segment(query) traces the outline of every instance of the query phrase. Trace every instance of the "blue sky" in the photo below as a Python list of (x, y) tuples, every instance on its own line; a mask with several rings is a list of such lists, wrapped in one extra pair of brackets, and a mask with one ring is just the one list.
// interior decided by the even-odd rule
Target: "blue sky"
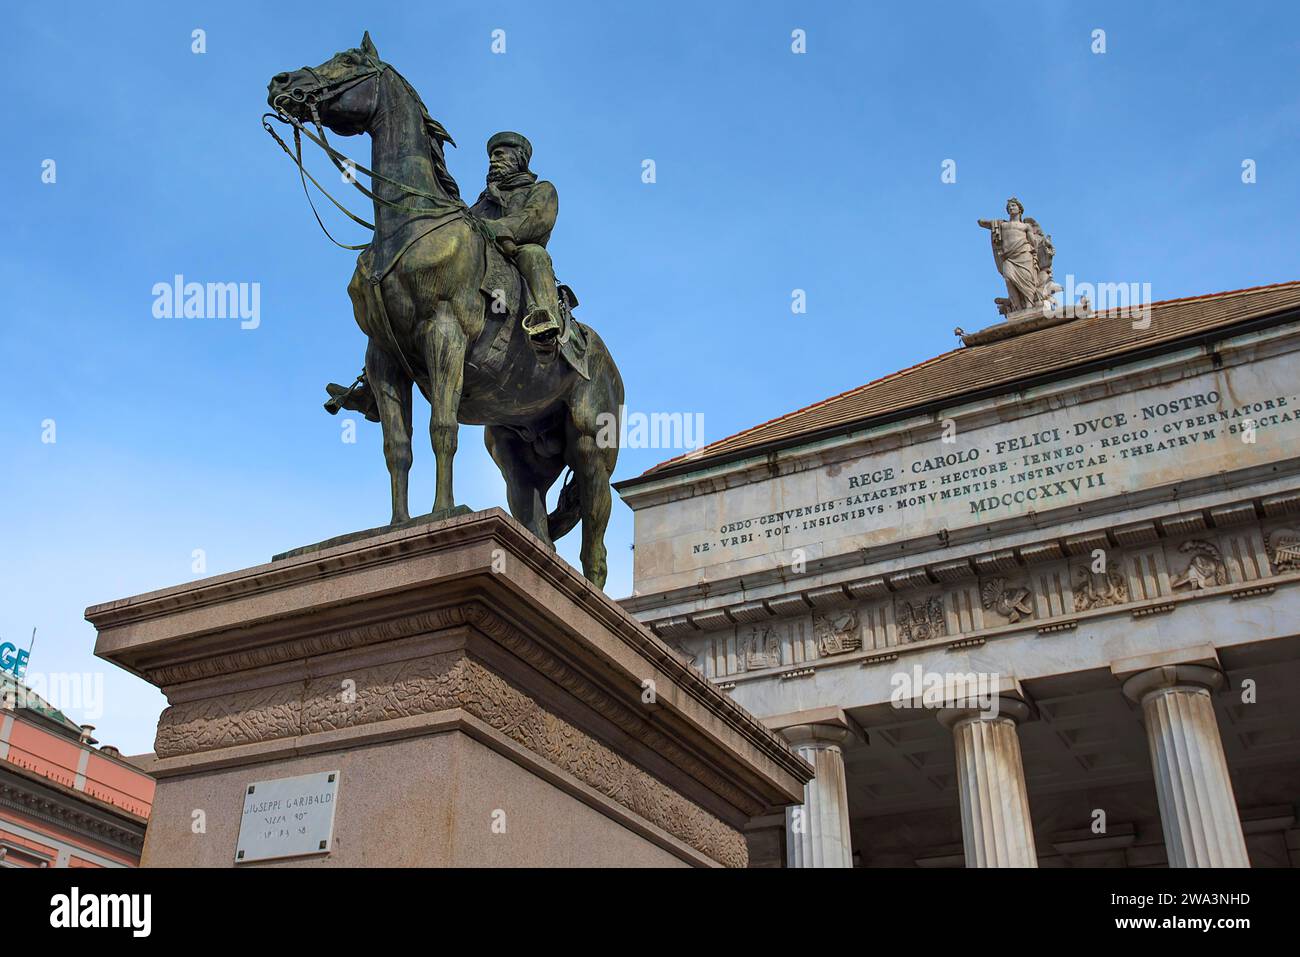
[[(356, 45), (367, 28), (384, 58), (403, 72), (460, 145), (448, 162), (470, 200), (482, 186), (488, 135), (517, 128), (534, 141), (534, 170), (557, 185), (562, 211), (550, 246), (559, 274), (579, 291), (581, 318), (601, 331), (624, 373), (630, 411), (704, 413), (705, 438), (713, 440), (953, 348), (953, 327), (978, 328), (997, 319), (991, 299), (1003, 293), (979, 217), (998, 216), (1012, 192), (1055, 238), (1057, 279), (1149, 283), (1155, 300), (1297, 279), (1300, 14), (1293, 4), (744, 2), (278, 3), (25, 4), (10, 10), (11, 50), (0, 69), (7, 94), (2, 282), (7, 296), (0, 332), (7, 400), (0, 418), (0, 639), (22, 641), (39, 625), (32, 671), (102, 674), (104, 697), (99, 737), (131, 753), (150, 749), (162, 695), (95, 659), (85, 606), (192, 579), (193, 550), (204, 550), (210, 575), (262, 562), (277, 551), (386, 521), (389, 505), (378, 427), (360, 421), (355, 445), (320, 407), (326, 380), (351, 381), (365, 346), (344, 294), (353, 260), (319, 234), (289, 163), (258, 125), (269, 77)], [(261, 326), (247, 331), (231, 320), (154, 319), (152, 287), (178, 273), (193, 281), (260, 283)], [(462, 430), (456, 496), (474, 508), (504, 504), (503, 487), (475, 429)], [(631, 512), (617, 501), (609, 532), (611, 595), (631, 592)], [(432, 455), (418, 427), (411, 508), (432, 507)], [(630, 477), (681, 450), (624, 450), (616, 478)], [(359, 228), (326, 214), (347, 242), (365, 240)], [(792, 289), (806, 290), (807, 314), (791, 314)], [(190, 52), (193, 29), (206, 30), (207, 53)], [(807, 31), (807, 53), (791, 53), (793, 29)], [(492, 30), (506, 30), (506, 54), (491, 53)], [(368, 163), (369, 146), (353, 138), (343, 146)], [(642, 160), (655, 160), (657, 183), (642, 183)], [(1242, 160), (1255, 160), (1257, 183), (1242, 183)], [(956, 183), (940, 182), (944, 159), (956, 161)], [(1106, 53), (1092, 53), (1092, 30), (1105, 30)], [(56, 182), (41, 182), (44, 160), (56, 161)], [(41, 441), (52, 418), (56, 442)]]

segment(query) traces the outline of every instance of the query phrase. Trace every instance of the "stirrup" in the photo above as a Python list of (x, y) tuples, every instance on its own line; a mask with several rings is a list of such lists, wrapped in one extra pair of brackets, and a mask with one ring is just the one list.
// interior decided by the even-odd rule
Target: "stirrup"
[[(557, 341), (564, 328), (559, 320), (544, 306), (535, 306), (524, 315), (521, 325), (526, 334), (535, 339), (540, 335), (553, 328), (556, 330)], [(542, 321), (536, 321), (540, 315)]]

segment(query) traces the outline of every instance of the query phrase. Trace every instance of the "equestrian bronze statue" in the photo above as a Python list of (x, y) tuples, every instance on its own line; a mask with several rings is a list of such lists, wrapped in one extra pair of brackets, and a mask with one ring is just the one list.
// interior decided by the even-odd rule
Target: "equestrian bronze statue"
[[(511, 514), (549, 546), (581, 521), (583, 573), (600, 588), (608, 572), (603, 539), (611, 508), (610, 478), (616, 463), (623, 385), (616, 366), (600, 336), (570, 315), (578, 300), (567, 286), (557, 286), (546, 246), (558, 206), (554, 187), (529, 171), (531, 144), (518, 133), (500, 133), (489, 142), (489, 185), (472, 209), (462, 200), (444, 159), (444, 145), (455, 145), (406, 79), (381, 60), (367, 33), (359, 47), (338, 54), (319, 66), (275, 75), (270, 82), (265, 126), (297, 162), (305, 191), (309, 175), (302, 166), (301, 137), (314, 141), (374, 206), (373, 225), (353, 214), (313, 181), (348, 217), (374, 230), (373, 240), (361, 249), (348, 291), (356, 321), (368, 339), (363, 373), (349, 389), (331, 385), (328, 409), (352, 408), (380, 422), (391, 487), (393, 525), (409, 521), (408, 479), (412, 458), (412, 387), (417, 384), (431, 406), (430, 435), (436, 462), (435, 516), (457, 514), (453, 493), (453, 464), (460, 423), (484, 425), (485, 444), (505, 479)], [(355, 163), (331, 146), (326, 129), (338, 135), (371, 135), (371, 168)], [(566, 467), (572, 472), (548, 515), (546, 495)], [(267, 120), (280, 120), (293, 128), (295, 149), (291, 151)], [(353, 173), (369, 176), (368, 189)]]

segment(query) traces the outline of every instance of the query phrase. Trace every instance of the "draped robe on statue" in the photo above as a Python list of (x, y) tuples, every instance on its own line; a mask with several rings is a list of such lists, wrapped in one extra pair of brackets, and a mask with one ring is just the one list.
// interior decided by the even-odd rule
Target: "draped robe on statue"
[(995, 221), (991, 231), (991, 241), (996, 264), (1007, 285), (1011, 311), (1018, 311), (1037, 304), (1040, 291), (1039, 269), (1036, 250), (1037, 240), (1034, 229), (1030, 224), (1014, 221)]

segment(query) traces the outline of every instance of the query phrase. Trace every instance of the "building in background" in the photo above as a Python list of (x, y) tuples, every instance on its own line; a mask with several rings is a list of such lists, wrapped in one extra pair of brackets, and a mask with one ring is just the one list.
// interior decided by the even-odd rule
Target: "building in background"
[(154, 779), (109, 745), (97, 746), (90, 726), (80, 726), (21, 684), (8, 679), (0, 689), (0, 867), (137, 867), (154, 792)]
[(634, 594), (621, 603), (709, 679), (786, 738), (817, 770), (802, 807), (751, 832), (751, 862), (762, 866), (1300, 866), (1300, 400), (1300, 282), (1108, 310), (1013, 314), (935, 358), (694, 451), (616, 486), (635, 514)]

